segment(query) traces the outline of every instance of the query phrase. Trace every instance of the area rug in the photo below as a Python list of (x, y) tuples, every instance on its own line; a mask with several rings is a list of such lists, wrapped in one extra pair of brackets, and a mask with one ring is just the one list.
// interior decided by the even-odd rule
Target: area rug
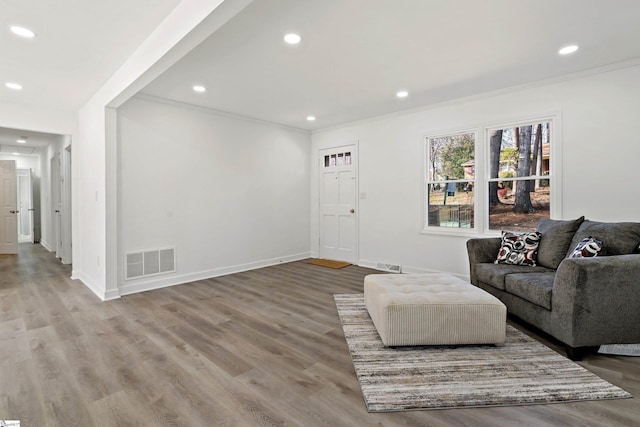
[(508, 325), (506, 343), (500, 346), (488, 345), (398, 347), (391, 349), (383, 345), (365, 307), (363, 294), (337, 294), (334, 298), (357, 376), (368, 412), (373, 412), (537, 404), (625, 398), (632, 397), (629, 393), (603, 380), (582, 367)]
[(326, 259), (311, 259), (306, 263), (310, 264), (317, 265), (330, 268), (337, 269), (343, 268), (352, 265), (351, 263)]

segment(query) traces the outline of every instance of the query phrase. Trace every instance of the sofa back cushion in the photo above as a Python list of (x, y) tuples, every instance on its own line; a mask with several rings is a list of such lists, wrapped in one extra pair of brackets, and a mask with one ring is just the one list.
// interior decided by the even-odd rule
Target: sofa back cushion
[(536, 230), (542, 234), (538, 250), (538, 264), (544, 267), (556, 269), (562, 261), (567, 255), (567, 251), (576, 247), (576, 244), (571, 245), (572, 240), (576, 232), (584, 221), (584, 216), (573, 220), (555, 220), (542, 218), (539, 222)]
[(633, 253), (637, 251), (640, 244), (640, 223), (627, 222), (609, 223), (585, 220), (580, 226), (573, 237), (569, 250), (565, 256), (570, 256), (574, 248), (584, 239), (588, 237), (592, 237), (602, 242), (603, 248), (598, 255), (623, 255)]

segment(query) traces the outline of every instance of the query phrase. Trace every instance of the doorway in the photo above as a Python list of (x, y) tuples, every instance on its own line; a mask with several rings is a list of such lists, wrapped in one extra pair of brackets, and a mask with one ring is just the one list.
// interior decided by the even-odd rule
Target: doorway
[(0, 213), (2, 222), (0, 224), (0, 254), (17, 254), (18, 248), (18, 235), (17, 216), (18, 212), (17, 205), (16, 164), (15, 160), (0, 160), (0, 201), (1, 211)]
[(62, 258), (63, 245), (62, 244), (62, 217), (61, 213), (62, 209), (61, 202), (62, 189), (60, 152), (56, 152), (50, 161), (51, 205), (51, 216), (53, 248), (57, 258)]
[(31, 169), (17, 169), (17, 207), (18, 212), (17, 216), (18, 238), (18, 242), (29, 242), (34, 243), (35, 239), (34, 203), (33, 190), (33, 178)]
[(320, 218), (319, 229), (320, 241), (319, 254), (321, 258), (356, 263), (358, 257), (357, 250), (357, 166), (356, 162), (357, 156), (356, 145), (348, 145), (319, 151), (319, 176)]

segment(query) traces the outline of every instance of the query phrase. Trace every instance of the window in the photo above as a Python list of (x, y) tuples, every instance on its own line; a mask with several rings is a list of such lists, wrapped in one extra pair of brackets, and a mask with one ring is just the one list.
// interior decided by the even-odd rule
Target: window
[(345, 152), (343, 153), (333, 154), (324, 156), (324, 168), (333, 167), (347, 166), (351, 165), (351, 152)]
[(474, 228), (475, 190), (475, 133), (471, 132), (461, 133), (427, 138), (426, 145), (428, 167), (427, 168), (427, 227), (466, 228)]
[(527, 231), (534, 230), (540, 218), (550, 218), (551, 190), (550, 161), (551, 120), (520, 124), (506, 128), (491, 128), (487, 129), (488, 173), (487, 177), (488, 203), (488, 230), (502, 230)]
[(506, 125), (487, 126), (484, 131), (464, 131), (425, 137), (425, 191), (426, 197), (425, 230), (448, 233), (466, 231), (484, 232), (505, 230), (518, 231), (533, 231), (540, 219), (561, 215), (557, 210), (553, 211), (552, 200), (558, 200), (558, 195), (552, 195), (552, 189), (555, 181), (551, 171), (552, 166), (551, 153), (554, 119), (545, 119), (524, 121)]

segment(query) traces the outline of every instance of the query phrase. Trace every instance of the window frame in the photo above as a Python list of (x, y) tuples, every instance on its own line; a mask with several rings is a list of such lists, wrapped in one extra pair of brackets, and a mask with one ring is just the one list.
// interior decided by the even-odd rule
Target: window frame
[[(476, 235), (478, 226), (477, 197), (478, 182), (477, 175), (477, 164), (478, 144), (481, 134), (479, 128), (459, 128), (454, 131), (445, 131), (430, 133), (425, 133), (423, 137), (423, 166), (424, 170), (422, 188), (422, 233), (433, 234), (458, 235)], [(436, 183), (465, 183), (472, 182), (474, 190), (474, 227), (452, 227), (430, 226), (428, 217), (429, 211), (429, 185)], [(474, 139), (474, 176), (473, 180), (465, 179), (454, 179), (434, 181), (429, 178), (431, 160), (429, 142), (430, 139), (456, 136), (466, 134), (472, 134)]]
[[(462, 126), (449, 131), (429, 132), (423, 132), (422, 138), (423, 150), (423, 162), (421, 234), (428, 234), (473, 237), (494, 237), (500, 235), (501, 230), (489, 230), (489, 210), (488, 189), (490, 181), (503, 180), (499, 178), (493, 179), (489, 178), (489, 168), (490, 132), (496, 130), (531, 125), (550, 121), (549, 174), (541, 176), (534, 175), (511, 179), (516, 180), (545, 179), (549, 181), (550, 189), (550, 203), (549, 218), (562, 218), (562, 164), (561, 115), (559, 110), (544, 114), (535, 114), (504, 120), (489, 121), (477, 126)], [(430, 156), (429, 139), (463, 134), (467, 133), (474, 134), (475, 140), (475, 170), (473, 182), (474, 188), (474, 228), (460, 228), (433, 226), (429, 226), (428, 221), (429, 197), (428, 186), (433, 183), (442, 181), (433, 181), (429, 179)], [(453, 182), (466, 182), (469, 180), (447, 180)]]

